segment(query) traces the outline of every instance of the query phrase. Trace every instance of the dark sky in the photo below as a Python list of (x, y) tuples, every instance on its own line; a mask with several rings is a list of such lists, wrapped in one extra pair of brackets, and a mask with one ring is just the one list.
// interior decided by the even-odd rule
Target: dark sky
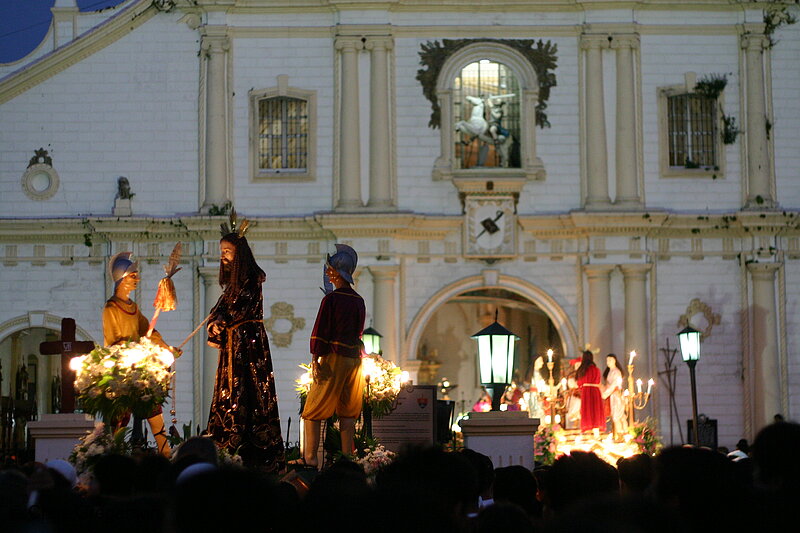
[[(24, 57), (38, 46), (46, 36), (50, 27), (52, 16), (50, 8), (55, 4), (55, 0), (0, 0), (0, 63), (7, 63), (16, 61)], [(76, 0), (80, 11), (94, 11), (123, 3), (124, 0)]]

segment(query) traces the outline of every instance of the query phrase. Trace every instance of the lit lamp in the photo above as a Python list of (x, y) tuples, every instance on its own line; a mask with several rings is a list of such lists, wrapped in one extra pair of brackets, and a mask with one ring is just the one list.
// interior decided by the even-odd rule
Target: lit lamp
[(683, 360), (689, 366), (692, 398), (693, 420), (694, 444), (699, 447), (698, 417), (695, 372), (695, 368), (700, 355), (700, 332), (687, 325), (678, 335)]
[(362, 338), (365, 350), (367, 354), (381, 354), (380, 345), (380, 340), (382, 336), (379, 332), (370, 326), (363, 331)]
[(478, 341), (478, 349), (481, 383), (492, 389), (492, 410), (499, 410), (500, 402), (505, 389), (512, 380), (514, 364), (515, 342), (520, 338), (497, 322), (498, 313), (496, 310), (494, 323), (470, 337)]

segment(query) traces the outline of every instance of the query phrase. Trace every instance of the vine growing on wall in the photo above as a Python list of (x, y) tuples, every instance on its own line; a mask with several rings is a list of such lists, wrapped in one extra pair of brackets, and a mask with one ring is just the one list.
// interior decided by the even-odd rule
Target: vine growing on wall
[(726, 74), (721, 74), (714, 73), (701, 77), (695, 84), (694, 93), (713, 100), (717, 103), (722, 122), (722, 126), (721, 137), (724, 144), (729, 145), (735, 143), (740, 131), (735, 117), (725, 114), (719, 101), (719, 98), (727, 85), (728, 79)]
[(763, 12), (763, 19), (765, 26), (764, 33), (767, 37), (769, 41), (769, 48), (773, 48), (778, 42), (774, 37), (775, 31), (784, 26), (792, 25), (797, 22), (797, 18), (788, 11), (788, 4), (781, 2), (775, 2), (768, 6)]
[(424, 95), (431, 103), (432, 112), (428, 125), (432, 128), (440, 128), (441, 113), (436, 92), (437, 81), (442, 67), (448, 58), (454, 53), (468, 45), (480, 42), (496, 43), (508, 46), (521, 53), (531, 64), (536, 72), (539, 86), (538, 101), (535, 107), (535, 117), (536, 125), (542, 128), (551, 126), (545, 111), (551, 88), (558, 85), (554, 71), (557, 63), (557, 45), (547, 41), (531, 39), (444, 39), (440, 41), (430, 41), (421, 45), (420, 58), (420, 64), (424, 67), (418, 70), (416, 78), (422, 85)]

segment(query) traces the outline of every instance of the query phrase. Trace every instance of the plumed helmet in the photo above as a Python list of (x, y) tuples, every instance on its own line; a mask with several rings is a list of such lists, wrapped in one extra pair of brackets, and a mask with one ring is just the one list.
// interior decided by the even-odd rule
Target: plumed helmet
[(352, 276), (357, 264), (358, 258), (356, 251), (350, 246), (343, 244), (335, 244), (337, 252), (333, 255), (328, 254), (325, 266), (329, 266), (338, 272), (344, 280), (351, 284), (354, 283)]
[(138, 272), (138, 262), (133, 261), (131, 260), (132, 252), (120, 252), (112, 257), (109, 262), (109, 273), (114, 283), (115, 289), (123, 278), (130, 273)]

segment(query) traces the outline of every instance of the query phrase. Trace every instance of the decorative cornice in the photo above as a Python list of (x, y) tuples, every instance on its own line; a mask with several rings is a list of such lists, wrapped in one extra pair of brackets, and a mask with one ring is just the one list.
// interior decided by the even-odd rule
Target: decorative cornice
[(120, 39), (160, 12), (153, 5), (151, 0), (138, 0), (110, 19), (66, 44), (0, 79), (0, 104), (4, 103)]

